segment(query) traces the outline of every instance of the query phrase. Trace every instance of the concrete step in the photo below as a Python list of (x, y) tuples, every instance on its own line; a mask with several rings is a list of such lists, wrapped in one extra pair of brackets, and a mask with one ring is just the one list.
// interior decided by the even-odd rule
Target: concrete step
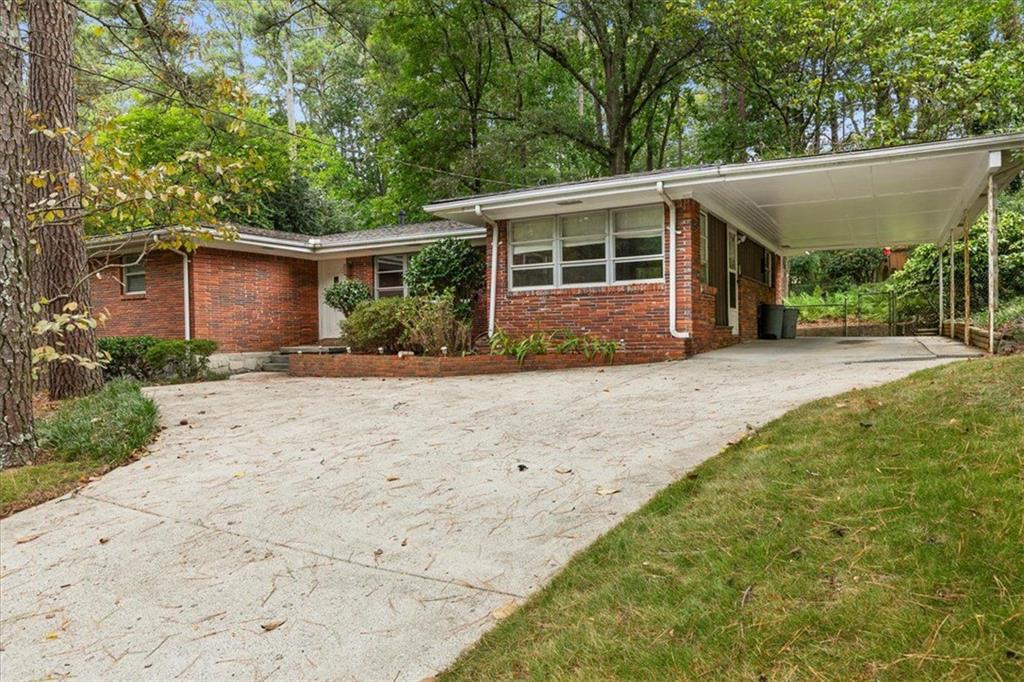
[(263, 371), (276, 372), (287, 372), (288, 370), (289, 364), (287, 355), (281, 354), (280, 353), (270, 356), (263, 366)]

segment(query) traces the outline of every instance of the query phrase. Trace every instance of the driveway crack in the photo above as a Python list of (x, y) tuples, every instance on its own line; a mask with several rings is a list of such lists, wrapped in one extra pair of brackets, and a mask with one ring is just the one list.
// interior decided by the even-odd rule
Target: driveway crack
[(236, 537), (245, 540), (260, 543), (341, 563), (381, 572), (404, 576), (478, 591), (521, 599), (525, 599), (525, 595), (478, 585), (463, 581), (435, 577), (398, 569), (362, 562), (328, 553), (301, 547), (296, 547), (290, 544), (246, 534), (191, 520), (179, 518), (117, 502), (101, 497), (78, 493), (77, 497), (166, 520)]

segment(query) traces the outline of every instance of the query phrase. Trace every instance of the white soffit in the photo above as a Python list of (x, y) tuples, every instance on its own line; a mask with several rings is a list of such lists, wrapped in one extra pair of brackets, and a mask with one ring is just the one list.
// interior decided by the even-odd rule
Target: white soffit
[(978, 211), (990, 168), (990, 152), (1002, 151), (999, 184), (1007, 184), (1020, 169), (1020, 150), (1024, 148), (1024, 132), (839, 154), (631, 175), (440, 202), (426, 207), (427, 211), (446, 218), (479, 224), (483, 221), (475, 212), (476, 205), (492, 221), (660, 202), (655, 184), (662, 181), (667, 195), (675, 199), (692, 197), (712, 212), (779, 252), (792, 255), (811, 250), (892, 246), (945, 241), (951, 232), (957, 236), (964, 219), (973, 220)]

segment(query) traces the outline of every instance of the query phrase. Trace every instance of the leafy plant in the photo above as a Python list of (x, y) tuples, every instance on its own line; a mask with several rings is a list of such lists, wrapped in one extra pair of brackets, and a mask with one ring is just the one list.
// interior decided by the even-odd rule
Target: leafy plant
[(395, 353), (401, 350), (410, 350), (407, 329), (407, 321), (413, 318), (415, 310), (421, 303), (420, 299), (414, 298), (390, 297), (365, 301), (356, 306), (352, 313), (341, 322), (341, 337), (345, 344), (360, 352), (376, 352), (381, 349), (388, 354)]
[(482, 252), (464, 240), (445, 238), (427, 246), (411, 258), (405, 274), (405, 282), (411, 296), (437, 296), (450, 291), (459, 316), (466, 320), (472, 315), (473, 303), (484, 284), (484, 258)]
[(146, 359), (146, 355), (150, 348), (160, 341), (152, 336), (117, 336), (98, 339), (98, 350), (105, 354), (107, 358), (103, 368), (105, 379), (112, 379), (122, 377), (129, 377), (145, 382), (154, 376), (154, 369)]
[(372, 292), (368, 286), (360, 280), (352, 279), (343, 279), (329, 286), (324, 293), (324, 300), (331, 307), (342, 312), (347, 316), (351, 314), (360, 303), (372, 299)]
[(184, 340), (178, 339), (159, 341), (147, 350), (144, 358), (154, 369), (156, 375), (179, 381), (192, 381), (205, 377), (209, 364), (209, 356), (218, 348), (215, 341), (200, 339)]
[(463, 319), (458, 315), (452, 293), (448, 292), (438, 297), (422, 301), (412, 310), (408, 311), (409, 316), (405, 320), (405, 339), (409, 346), (427, 355), (463, 354), (471, 350), (472, 346), (471, 322)]
[(599, 356), (610, 364), (619, 347), (617, 341), (601, 339), (588, 334), (577, 335), (567, 328), (551, 332), (538, 331), (521, 338), (512, 337), (502, 330), (496, 330), (489, 341), (491, 354), (513, 356), (521, 366), (530, 355), (541, 355), (553, 352), (561, 354), (582, 354), (588, 361)]
[(41, 446), (52, 453), (53, 458), (65, 462), (88, 460), (118, 465), (150, 439), (157, 426), (157, 409), (153, 401), (142, 394), (138, 382), (128, 379), (117, 379), (107, 383), (105, 387), (96, 393), (63, 403), (53, 416), (39, 421), (37, 430)]

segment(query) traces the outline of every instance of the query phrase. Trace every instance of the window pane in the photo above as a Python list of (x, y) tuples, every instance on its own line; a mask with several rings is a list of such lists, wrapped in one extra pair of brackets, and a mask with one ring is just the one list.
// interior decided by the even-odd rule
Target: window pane
[(124, 277), (124, 289), (125, 293), (140, 293), (145, 291), (145, 274), (135, 274)]
[(565, 267), (562, 270), (562, 284), (567, 285), (593, 283), (602, 283), (606, 281), (606, 265), (602, 263), (600, 264)]
[(377, 268), (378, 272), (396, 271), (401, 272), (404, 268), (404, 258), (401, 256), (379, 256), (377, 259)]
[(400, 288), (403, 286), (403, 274), (400, 272), (380, 272), (378, 275), (378, 288), (391, 288), (395, 287)]
[(661, 259), (656, 260), (629, 262), (620, 262), (615, 264), (615, 277), (616, 281), (624, 281), (650, 279), (660, 279), (663, 275), (663, 263)]
[(513, 270), (512, 277), (512, 281), (513, 287), (524, 287), (549, 286), (553, 284), (553, 268), (540, 268), (537, 269)]
[(596, 214), (584, 214), (565, 216), (561, 219), (561, 233), (563, 238), (598, 235), (603, 237), (606, 231), (605, 224), (605, 213), (598, 213)]
[(400, 297), (404, 296), (404, 289), (389, 289), (385, 290), (381, 289), (382, 290), (378, 290), (378, 298), (396, 297)]
[(647, 230), (664, 227), (664, 215), (662, 206), (654, 206), (636, 209), (632, 209), (614, 212), (614, 228), (616, 232)]
[(616, 257), (630, 257), (650, 255), (660, 255), (662, 252), (662, 238), (660, 233), (656, 235), (652, 235), (631, 237), (616, 237), (615, 244), (615, 253)]
[(521, 244), (513, 245), (513, 256), (512, 261), (514, 265), (524, 265), (545, 263), (549, 263), (553, 261), (553, 252), (551, 241), (539, 243), (529, 244)]
[(548, 240), (553, 238), (554, 219), (548, 218), (547, 219), (526, 221), (513, 224), (512, 229), (512, 242), (518, 242), (540, 240)]
[(595, 239), (575, 239), (569, 242), (564, 242), (562, 246), (562, 261), (568, 261), (591, 260), (605, 259), (605, 243), (603, 235)]

